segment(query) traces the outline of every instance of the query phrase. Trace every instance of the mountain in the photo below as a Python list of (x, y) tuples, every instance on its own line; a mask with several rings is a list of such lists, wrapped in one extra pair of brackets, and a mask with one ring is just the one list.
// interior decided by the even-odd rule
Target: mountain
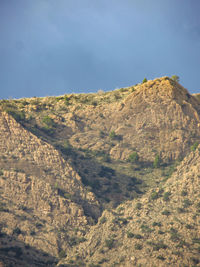
[(0, 101), (0, 232), (0, 261), (6, 266), (44, 266), (199, 266), (199, 190), (200, 105), (199, 94), (192, 95), (178, 83), (167, 77), (164, 77), (133, 86), (112, 91), (87, 94), (73, 94), (55, 97), (33, 98)]
[[(76, 263), (78, 257), (80, 266), (85, 266), (83, 263), (89, 258), (91, 266), (184, 266), (200, 266), (200, 259), (199, 255), (200, 249), (200, 226), (199, 222), (200, 208), (200, 145), (197, 150), (186, 157), (178, 167), (172, 176), (163, 184), (147, 193), (139, 199), (128, 201), (120, 205), (116, 209), (104, 211), (97, 224), (91, 228), (85, 237), (87, 241), (76, 247), (69, 254), (67, 259), (61, 263)], [(74, 264), (68, 266), (78, 266)]]

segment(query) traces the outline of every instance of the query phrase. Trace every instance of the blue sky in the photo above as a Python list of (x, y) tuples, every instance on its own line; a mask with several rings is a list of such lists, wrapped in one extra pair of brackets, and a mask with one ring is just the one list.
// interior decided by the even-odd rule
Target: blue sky
[(176, 75), (180, 76), (180, 83), (192, 93), (200, 92), (200, 1), (196, 0), (0, 0), (0, 98), (16, 98), (38, 96), (58, 95), (76, 92), (95, 92), (101, 89), (106, 91), (133, 85), (142, 81), (144, 77), (151, 79), (158, 77)]

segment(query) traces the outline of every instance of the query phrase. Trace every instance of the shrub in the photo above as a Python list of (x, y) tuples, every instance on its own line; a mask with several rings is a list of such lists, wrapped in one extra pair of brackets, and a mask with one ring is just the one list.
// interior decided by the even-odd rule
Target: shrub
[(106, 239), (105, 242), (105, 246), (110, 249), (113, 248), (114, 244), (114, 239)]
[(21, 228), (16, 227), (13, 231), (13, 235), (14, 234), (18, 235), (22, 233), (20, 229)]
[(129, 238), (133, 238), (134, 236), (135, 235), (131, 232), (127, 232), (127, 237)]
[(164, 215), (168, 216), (172, 213), (168, 210), (164, 210), (163, 212), (162, 210), (162, 215)]
[(192, 205), (192, 203), (189, 199), (185, 199), (183, 202), (183, 207), (186, 208)]
[(135, 234), (134, 237), (137, 239), (142, 239), (143, 237), (143, 236), (139, 234)]
[(181, 207), (178, 207), (177, 210), (178, 213), (184, 213), (185, 211), (185, 209)]
[(64, 97), (64, 101), (65, 105), (70, 105), (69, 101), (70, 99), (66, 94)]
[(140, 227), (142, 232), (145, 233), (149, 233), (153, 231), (150, 227), (149, 229), (149, 225), (148, 227), (147, 225), (143, 223)]
[(65, 257), (66, 255), (65, 251), (63, 250), (61, 250), (58, 254), (59, 259), (61, 259)]
[(135, 243), (135, 249), (137, 250), (141, 250), (142, 249), (142, 245), (137, 243), (136, 245)]
[(135, 208), (136, 206), (136, 209), (140, 210), (142, 208), (142, 204), (139, 202), (137, 202)]
[(45, 127), (52, 128), (55, 126), (54, 120), (48, 116), (44, 116), (46, 117), (43, 117), (42, 122), (47, 126)]
[(194, 226), (190, 224), (186, 224), (185, 227), (188, 229), (193, 229), (194, 227)]
[(195, 151), (199, 144), (200, 143), (196, 142), (190, 147), (191, 151)]
[(152, 226), (156, 227), (154, 226), (157, 226), (161, 227), (162, 226), (161, 222), (154, 222), (153, 221)]
[(179, 82), (180, 79), (179, 76), (175, 75), (172, 75), (171, 78), (173, 81), (178, 82)]
[(179, 235), (177, 230), (173, 228), (170, 228), (170, 236), (171, 234), (170, 239), (171, 240), (174, 242), (178, 242), (180, 239)]
[(142, 83), (143, 83), (147, 82), (147, 78), (146, 77), (144, 78)]
[(129, 161), (133, 163), (138, 162), (139, 158), (139, 156), (137, 152), (134, 152), (130, 154), (128, 160), (129, 158)]
[(154, 200), (159, 198), (159, 193), (153, 190), (150, 196), (151, 199)]
[(158, 153), (155, 157), (153, 164), (154, 168), (158, 168), (160, 165), (161, 161), (159, 156)]
[(159, 241), (161, 242), (153, 243), (152, 242), (153, 248), (154, 249), (152, 250), (157, 251), (161, 249), (166, 249), (167, 247), (168, 246), (164, 244), (163, 241)]
[(170, 192), (165, 192), (163, 196), (163, 200), (167, 202), (168, 200), (169, 202), (169, 198), (171, 194)]
[(166, 259), (162, 256), (160, 254), (159, 256), (158, 254), (157, 259), (159, 259), (163, 261)]
[(187, 195), (187, 191), (186, 190), (182, 190), (181, 192), (181, 196), (186, 196)]
[(112, 131), (111, 131), (109, 135), (110, 139), (112, 139), (112, 140), (116, 138), (117, 135), (116, 134), (114, 130)]

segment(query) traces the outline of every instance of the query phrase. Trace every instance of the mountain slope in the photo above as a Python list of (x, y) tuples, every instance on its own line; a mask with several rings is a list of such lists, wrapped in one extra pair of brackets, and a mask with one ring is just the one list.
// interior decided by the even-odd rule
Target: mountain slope
[(185, 158), (171, 178), (161, 187), (156, 188), (142, 197), (138, 200), (130, 201), (120, 205), (116, 210), (109, 211), (105, 211), (99, 220), (97, 225), (91, 227), (90, 232), (84, 237), (88, 240), (77, 247), (68, 255), (68, 259), (61, 263), (72, 264), (68, 266), (85, 266), (84, 263), (88, 262), (93, 266), (172, 266), (200, 266), (200, 259), (199, 255), (200, 247), (200, 226), (199, 222), (200, 210), (200, 145), (197, 150)]
[[(58, 151), (26, 130), (10, 116), (5, 113), (1, 113), (0, 118), (1, 142), (0, 140), (1, 154), (0, 164), (2, 169), (0, 179), (1, 222), (4, 233), (15, 236), (20, 240), (34, 247), (39, 248), (48, 253), (57, 256), (62, 249), (70, 245), (70, 239), (69, 235), (70, 231), (74, 232), (74, 228), (85, 229), (88, 223), (93, 223), (91, 216), (95, 218), (100, 215), (100, 210), (98, 202), (93, 194), (85, 189), (82, 184), (79, 176), (73, 168), (62, 157)], [(79, 234), (81, 239), (81, 232)]]
[(60, 265), (64, 263), (68, 266), (144, 266), (175, 266), (176, 263), (198, 266), (199, 238), (198, 234), (199, 228), (199, 164), (200, 120), (200, 108), (198, 95), (191, 95), (178, 83), (167, 77), (163, 77), (134, 86), (115, 90), (111, 92), (99, 92), (95, 94), (72, 94), (63, 96), (0, 101), (0, 260), (9, 265), (8, 258), (17, 265), (31, 261), (33, 266), (54, 266), (61, 258)]

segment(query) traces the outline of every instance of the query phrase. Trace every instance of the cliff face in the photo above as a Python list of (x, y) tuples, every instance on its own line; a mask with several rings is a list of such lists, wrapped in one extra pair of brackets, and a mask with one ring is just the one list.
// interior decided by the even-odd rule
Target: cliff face
[[(84, 129), (82, 129), (83, 133), (75, 130), (71, 138), (72, 144), (78, 146), (95, 150), (103, 149), (114, 158), (123, 160), (128, 158), (131, 152), (137, 151), (142, 159), (148, 161), (153, 161), (156, 154), (160, 154), (163, 160), (168, 161), (174, 160), (185, 155), (194, 141), (200, 137), (200, 128), (199, 105), (195, 97), (191, 95), (180, 85), (167, 78), (161, 78), (153, 81), (149, 81), (143, 84), (135, 86), (135, 91), (131, 93), (127, 94), (125, 98), (118, 102), (98, 105), (94, 108), (87, 109), (76, 112), (79, 114), (79, 120), (85, 123)], [(112, 140), (112, 144), (109, 143), (109, 132), (115, 131), (117, 138)], [(103, 133), (105, 138), (99, 138), (99, 132)], [(85, 131), (86, 126), (91, 129)], [(116, 90), (115, 95), (119, 97)]]
[[(167, 77), (163, 77), (133, 87), (117, 89), (112, 92), (92, 94), (73, 94), (64, 96), (0, 101), (0, 259), (5, 265), (24, 266), (30, 262), (34, 266), (54, 266), (61, 259), (59, 263), (68, 266), (135, 266), (141, 264), (147, 266), (164, 266), (180, 264), (199, 264), (197, 252), (199, 241), (199, 150), (197, 146), (200, 141), (200, 103), (197, 95), (193, 96), (179, 84)], [(160, 162), (153, 167), (156, 155)], [(181, 158), (185, 158), (178, 167), (177, 160)]]
[(51, 145), (39, 139), (31, 133), (26, 130), (10, 116), (5, 113), (0, 113), (0, 125), (1, 137), (0, 141), (1, 153), (0, 165), (2, 169), (0, 179), (0, 184), (1, 222), (4, 233), (8, 235), (15, 235), (21, 241), (33, 247), (42, 249), (43, 251), (55, 256), (62, 250), (70, 246), (69, 233), (76, 228), (80, 230), (86, 228), (87, 224), (93, 223), (92, 217), (98, 217), (100, 213), (99, 205), (93, 193), (86, 190), (81, 183), (80, 177), (77, 173), (62, 157), (58, 151), (54, 149)]

